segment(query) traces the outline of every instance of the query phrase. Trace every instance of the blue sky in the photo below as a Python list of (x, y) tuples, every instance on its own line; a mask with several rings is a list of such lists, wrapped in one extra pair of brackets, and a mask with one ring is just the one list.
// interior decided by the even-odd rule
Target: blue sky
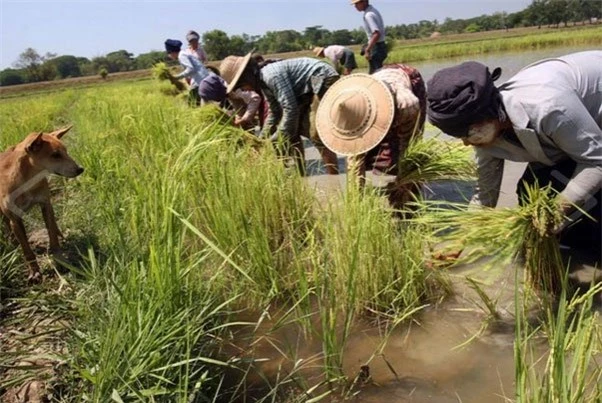
[[(214, 29), (220, 29), (231, 35), (246, 33), (252, 35), (259, 35), (271, 30), (294, 29), (301, 32), (307, 26), (321, 25), (327, 29), (353, 29), (361, 26), (361, 16), (347, 0), (237, 0), (165, 1), (126, 1), (86, 0), (72, 1), (40, 0), (35, 1), (13, 0), (0, 0), (0, 69), (11, 67), (25, 49), (30, 47), (42, 54), (49, 52), (90, 58), (103, 55), (116, 50), (124, 49), (136, 55), (153, 50), (162, 50), (164, 39), (171, 38), (183, 40), (186, 30), (193, 29), (200, 33)], [(372, 0), (372, 4), (381, 12), (386, 25), (406, 24), (426, 20), (453, 18), (467, 18), (499, 11), (513, 12), (526, 8), (532, 0)]]

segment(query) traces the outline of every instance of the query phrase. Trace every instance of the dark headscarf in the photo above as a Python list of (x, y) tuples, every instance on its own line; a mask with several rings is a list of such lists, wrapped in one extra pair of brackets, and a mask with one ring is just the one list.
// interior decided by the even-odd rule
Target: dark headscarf
[(181, 50), (182, 42), (178, 40), (171, 39), (167, 39), (165, 42), (165, 49), (167, 53), (175, 52), (179, 52)]
[(495, 68), (492, 74), (485, 65), (470, 60), (459, 65), (439, 70), (427, 83), (427, 95), (428, 109), (427, 114), (431, 123), (447, 134), (457, 137), (465, 137), (468, 133), (468, 127), (472, 124), (490, 118), (498, 118), (501, 102), (499, 91), (493, 83), (501, 74), (501, 68)]

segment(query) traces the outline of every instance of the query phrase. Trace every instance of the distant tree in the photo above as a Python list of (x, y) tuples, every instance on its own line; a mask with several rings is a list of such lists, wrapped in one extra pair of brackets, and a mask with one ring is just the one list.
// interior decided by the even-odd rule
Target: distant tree
[(125, 50), (119, 50), (117, 51), (111, 52), (106, 55), (107, 66), (110, 73), (115, 72), (129, 71), (134, 69), (135, 65), (135, 61), (132, 53), (130, 53)]
[(78, 60), (75, 56), (66, 55), (57, 57), (46, 62), (54, 65), (57, 72), (58, 78), (77, 77), (82, 75), (80, 67)]
[(135, 58), (135, 65), (136, 69), (146, 69), (150, 68), (158, 62), (164, 61), (166, 57), (166, 53), (162, 51), (151, 51), (151, 52), (140, 54)]
[(14, 69), (7, 69), (0, 71), (0, 86), (6, 86), (22, 84), (26, 82), (23, 71)]
[(321, 46), (328, 45), (330, 32), (326, 29), (319, 25), (314, 26), (306, 27), (303, 33), (303, 40), (306, 47), (313, 46)]
[(302, 35), (298, 32), (294, 30), (284, 30), (282, 31), (268, 31), (258, 42), (259, 50), (264, 53), (273, 53), (297, 51), (304, 49)]
[(540, 29), (543, 23), (544, 24), (546, 20), (545, 13), (545, 0), (533, 0), (530, 4), (525, 11), (525, 18), (528, 26), (538, 26)]
[(481, 31), (481, 27), (476, 23), (472, 23), (465, 28), (465, 32), (470, 33), (478, 32)]
[(206, 32), (202, 35), (202, 39), (204, 44), (204, 49), (207, 55), (210, 60), (219, 60), (224, 58), (229, 55), (230, 49), (230, 40), (227, 34), (223, 31), (215, 29), (211, 31)]
[(343, 29), (341, 30), (336, 30), (331, 32), (328, 38), (328, 44), (349, 45), (354, 43), (353, 36), (349, 30)]
[(28, 82), (34, 82), (45, 81), (54, 79), (56, 75), (56, 71), (53, 65), (47, 64), (44, 62), (56, 56), (57, 54), (47, 53), (43, 56), (38, 53), (34, 48), (28, 48), (20, 54), (15, 66), (20, 69), (24, 69), (26, 72)]
[(102, 79), (106, 79), (108, 76), (109, 72), (107, 68), (103, 66), (99, 70), (99, 75), (100, 75)]

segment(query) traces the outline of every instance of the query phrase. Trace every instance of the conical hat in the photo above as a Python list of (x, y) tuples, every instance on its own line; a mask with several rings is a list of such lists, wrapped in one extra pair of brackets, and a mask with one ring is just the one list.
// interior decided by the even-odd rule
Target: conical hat
[(393, 96), (387, 85), (367, 74), (353, 74), (341, 78), (330, 87), (320, 102), (316, 115), (316, 125), (317, 131), (324, 145), (337, 154), (349, 156), (364, 153), (375, 147), (383, 140), (391, 126), (394, 117), (395, 109)]
[(221, 63), (219, 68), (220, 76), (228, 83), (227, 92), (228, 94), (234, 89), (244, 70), (247, 66), (250, 60), (252, 53), (250, 52), (243, 57), (239, 56), (229, 56), (224, 59)]

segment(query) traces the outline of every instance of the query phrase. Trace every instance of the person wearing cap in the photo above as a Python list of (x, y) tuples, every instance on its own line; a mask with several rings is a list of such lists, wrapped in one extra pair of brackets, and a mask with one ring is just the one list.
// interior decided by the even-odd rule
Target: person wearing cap
[(265, 100), (261, 93), (258, 93), (248, 88), (238, 88), (227, 94), (228, 83), (218, 75), (213, 75), (203, 81), (199, 87), (199, 92), (202, 102), (216, 102), (223, 105), (226, 100), (230, 103), (235, 112), (233, 124), (247, 130), (252, 130), (255, 126), (255, 119), (257, 115), (259, 119), (259, 126), (262, 127), (265, 115), (264, 112), (267, 107), (265, 104)]
[[(343, 77), (330, 88), (319, 105), (316, 116), (316, 127), (323, 144), (334, 152), (356, 160), (357, 173), (360, 178), (360, 185), (364, 183), (366, 169), (388, 174), (395, 174), (396, 164), (407, 148), (411, 140), (422, 135), (424, 128), (426, 104), (426, 93), (424, 81), (420, 73), (413, 67), (402, 64), (390, 64), (371, 75), (359, 73)], [(394, 181), (388, 186), (390, 202), (395, 207), (400, 209), (410, 197), (415, 188), (407, 188), (399, 192)]]
[[(493, 207), (497, 204), (504, 168), (504, 160), (529, 163), (517, 186), (519, 203), (523, 203), (527, 185), (551, 186), (559, 192), (559, 207), (568, 218), (560, 227), (550, 229), (550, 234), (559, 234), (561, 242), (566, 246), (585, 247), (600, 255), (602, 229), (600, 223), (602, 183), (602, 68), (602, 51), (588, 51), (542, 60), (525, 67), (498, 88), (493, 81), (500, 76), (500, 70), (496, 69), (490, 74), (488, 67), (476, 62), (467, 62), (438, 71), (428, 82), (428, 115), (431, 122), (445, 133), (462, 139), (464, 143), (475, 147), (478, 170), (478, 187), (472, 203)], [(587, 211), (589, 218), (579, 211)]]
[(352, 0), (350, 4), (354, 5), (357, 11), (363, 12), (364, 29), (368, 38), (368, 44), (363, 48), (364, 52), (364, 57), (369, 61), (369, 75), (382, 67), (385, 60), (388, 54), (387, 47), (385, 41), (385, 26), (381, 15), (378, 10), (369, 4), (369, 0)]
[(263, 128), (262, 135), (275, 141), (281, 137), (286, 141), (286, 147), (287, 154), (295, 159), (300, 173), (305, 175), (305, 166), (304, 149), (302, 137), (309, 138), (321, 154), (327, 173), (332, 174), (338, 174), (338, 167), (337, 156), (322, 144), (318, 136), (310, 134), (310, 115), (311, 105), (315, 97), (321, 99), (326, 91), (339, 77), (333, 67), (327, 63), (311, 58), (298, 58), (288, 59), (267, 64), (260, 68), (250, 53), (243, 57), (235, 56), (227, 56), (220, 65), (220, 74), (229, 84), (227, 90), (228, 94), (238, 88), (249, 88), (257, 92), (263, 91), (269, 106), (269, 111)]
[(182, 42), (178, 40), (169, 39), (165, 41), (165, 48), (168, 55), (172, 60), (178, 60), (180, 64), (184, 69), (182, 72), (173, 77), (177, 79), (185, 78), (189, 83), (189, 104), (192, 106), (196, 106), (200, 105), (200, 97), (198, 93), (198, 89), (201, 82), (211, 74), (208, 70), (198, 58), (187, 52), (181, 51)]
[(196, 32), (190, 29), (186, 35), (186, 39), (188, 43), (188, 48), (183, 51), (196, 57), (204, 64), (206, 64), (208, 60), (205, 52), (199, 44), (200, 39), (200, 35)]
[(352, 71), (358, 67), (355, 58), (355, 56), (352, 50), (343, 46), (337, 45), (332, 45), (325, 47), (316, 47), (312, 50), (316, 57), (325, 57), (330, 60), (338, 72), (341, 65), (343, 68), (343, 75), (349, 75)]

